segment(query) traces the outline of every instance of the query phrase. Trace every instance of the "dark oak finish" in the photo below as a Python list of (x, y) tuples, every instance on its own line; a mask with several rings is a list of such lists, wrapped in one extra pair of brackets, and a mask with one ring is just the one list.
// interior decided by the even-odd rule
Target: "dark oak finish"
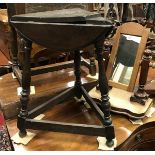
[[(106, 40), (105, 42), (104, 40), (103, 54), (104, 64), (105, 72), (107, 70), (108, 64), (110, 58), (110, 54), (112, 45), (111, 45), (110, 41)], [(98, 86), (97, 84), (96, 89), (99, 90), (99, 85)]]
[[(75, 81), (74, 73), (71, 68), (67, 68), (69, 69), (64, 69), (55, 72), (36, 75), (31, 77), (31, 86), (35, 86), (35, 95), (30, 95), (30, 97), (29, 110), (35, 107), (40, 105), (41, 103), (45, 102), (53, 96), (65, 90), (74, 85), (74, 79)], [(6, 119), (12, 118), (12, 117), (16, 116), (19, 112), (20, 107), (19, 100), (19, 96), (17, 96), (17, 88), (20, 87), (19, 83), (17, 79), (13, 79), (11, 73), (10, 74), (4, 75), (0, 81), (0, 100), (1, 100), (0, 104)], [(93, 88), (96, 84), (96, 81), (90, 78), (86, 77), (86, 76), (89, 72), (88, 68), (87, 68), (83, 66), (81, 68), (81, 80), (83, 84), (85, 89), (88, 91)], [(13, 95), (8, 95), (8, 94), (12, 94)], [(14, 108), (14, 110), (11, 109)]]
[(107, 39), (104, 43), (104, 48), (103, 52), (104, 62), (105, 72), (107, 70), (108, 64), (110, 57), (111, 50), (112, 46), (111, 42), (108, 40)]
[[(93, 150), (97, 151), (98, 145), (96, 140), (97, 136), (89, 136), (77, 134), (78, 135), (73, 134), (56, 132), (38, 131), (30, 130), (30, 132), (35, 132), (37, 135), (26, 145), (20, 145), (14, 144), (15, 150), (26, 151), (24, 150), (49, 151), (57, 150), (61, 151), (70, 150), (75, 151), (86, 150), (93, 151)], [(43, 119), (58, 121), (78, 123), (82, 124), (86, 123), (91, 125), (93, 124), (97, 125), (101, 125), (97, 118), (95, 114), (91, 109), (87, 109), (82, 103), (77, 103), (73, 100), (69, 100), (69, 102), (64, 104), (60, 104), (49, 110), (44, 113), (46, 115)], [(32, 79), (32, 84), (36, 86), (36, 95), (38, 98), (40, 93), (45, 95), (49, 92), (49, 94), (53, 94), (57, 90), (62, 89), (70, 87), (66, 83), (74, 80), (73, 75), (71, 77), (71, 69), (65, 69), (63, 77), (63, 72), (55, 72), (33, 76)], [(125, 141), (129, 136), (139, 125), (135, 125), (130, 122), (127, 117), (120, 115), (112, 113), (113, 124), (115, 128), (115, 132), (118, 146)], [(17, 96), (15, 92), (18, 83), (15, 79), (11, 79), (11, 75), (9, 74), (4, 76), (1, 85), (1, 95), (2, 93), (1, 99), (4, 103), (4, 99), (5, 97), (8, 103), (11, 99), (14, 101), (18, 100), (16, 96)], [(11, 136), (13, 136), (18, 130), (16, 126), (16, 119), (11, 119), (6, 121)], [(82, 67), (82, 83), (87, 82), (92, 79), (86, 77), (87, 74), (83, 72), (88, 68)], [(151, 80), (155, 78), (154, 72), (153, 68), (149, 70), (148, 80)], [(155, 117), (155, 112), (151, 118), (144, 118), (142, 119), (144, 123), (150, 122), (154, 121)], [(12, 94), (12, 98), (10, 95), (8, 94)]]
[(38, 130), (38, 129), (47, 131), (60, 132), (76, 134), (80, 134), (94, 136), (105, 136), (105, 128), (104, 128), (101, 126), (95, 125), (79, 124), (69, 123), (65, 123), (53, 121), (49, 121), (45, 120), (39, 121), (32, 119), (28, 119), (27, 118), (26, 123), (27, 128)]
[[(12, 16), (19, 14), (22, 14), (21, 18), (23, 16), (24, 16), (25, 13), (34, 12), (38, 12), (42, 10), (44, 10), (46, 14), (46, 8), (47, 10), (51, 10), (55, 9), (55, 7), (59, 9), (65, 7), (69, 7), (73, 8), (76, 7), (83, 8), (83, 6), (86, 10), (89, 9), (90, 5), (86, 4), (75, 5), (75, 6), (71, 4), (58, 5), (56, 4), (49, 4), (49, 6), (45, 4), (23, 4), (25, 3), (19, 4), (15, 4), (9, 3), (11, 4), (7, 4), (8, 18), (8, 22), (10, 23), (10, 18), (11, 20)], [(22, 61), (21, 59), (20, 61), (20, 49), (21, 51), (20, 47), (18, 52), (17, 43), (17, 34), (12, 24), (9, 24), (10, 26), (10, 34), (11, 34), (10, 38), (11, 56), (11, 60), (13, 63), (13, 64), (12, 68), (14, 73), (17, 77), (19, 81), (21, 83), (20, 69), (17, 67), (21, 65)], [(46, 49), (47, 47), (46, 48), (33, 43), (33, 45), (32, 43), (33, 49), (31, 53), (31, 63), (36, 66), (38, 66), (38, 61), (40, 61), (38, 58), (39, 55), (46, 57), (47, 56), (49, 60), (53, 59), (51, 54), (50, 54), (52, 49)], [(90, 59), (92, 60), (89, 62), (81, 61), (85, 63), (82, 63), (82, 64), (88, 67), (91, 75), (95, 75), (96, 73), (94, 59)], [(53, 57), (63, 56), (61, 55), (65, 54), (63, 55), (67, 54), (62, 52), (60, 49), (56, 54), (53, 54)], [(21, 38), (19, 33), (18, 36), (18, 41), (19, 47), (22, 46), (22, 36)], [(40, 18), (40, 20), (44, 19), (48, 21), (51, 19), (49, 18), (45, 17)], [(97, 13), (91, 13), (98, 16), (101, 16)], [(62, 69), (63, 67), (65, 68), (67, 66), (63, 65), (62, 64)], [(28, 18), (24, 17), (22, 19), (26, 19)], [(21, 17), (18, 17), (18, 21), (19, 19)], [(72, 67), (74, 66), (72, 63)], [(50, 71), (52, 72), (52, 68)], [(75, 17), (71, 18), (74, 19), (74, 18)], [(36, 18), (35, 18), (35, 19), (39, 20)], [(67, 18), (63, 19), (66, 20), (66, 19)], [(31, 19), (33, 18), (32, 16)], [(17, 56), (18, 54), (18, 58)]]
[(18, 116), (17, 127), (18, 127), (20, 131), (19, 135), (22, 137), (26, 136), (26, 130), (25, 119), (28, 115), (27, 106), (28, 106), (30, 91), (31, 76), (30, 67), (30, 60), (31, 50), (32, 42), (26, 39), (24, 39), (25, 47), (24, 45), (23, 54), (23, 61), (24, 61), (22, 65), (23, 72), (22, 73), (22, 80), (21, 84), (22, 90), (20, 100), (21, 104), (21, 108), (20, 112)]
[(109, 90), (108, 82), (105, 74), (105, 69), (103, 63), (103, 43), (101, 42), (97, 42), (99, 43), (95, 44), (96, 49), (96, 53), (98, 62), (99, 72), (99, 80), (98, 78), (99, 85), (99, 89), (101, 93), (101, 109), (104, 113), (104, 121), (105, 129), (107, 134), (106, 139), (107, 137), (107, 142), (106, 144), (111, 147), (114, 143), (112, 139), (115, 137), (113, 133), (113, 135), (109, 134), (111, 133), (109, 132), (114, 133), (114, 130), (112, 126), (112, 122), (110, 114), (110, 107), (109, 98), (108, 94)]
[[(104, 25), (99, 25), (101, 26), (89, 24), (79, 24), (51, 23), (41, 23), (33, 22), (16, 21), (12, 20), (11, 23), (22, 33), (24, 33), (24, 35), (28, 36), (29, 40), (33, 40), (34, 42), (39, 43), (41, 42), (41, 45), (46, 47), (46, 46), (54, 51), (73, 51), (77, 49), (81, 49), (91, 44), (95, 41), (99, 39), (100, 35), (102, 36), (102, 34), (107, 34), (109, 30), (105, 27), (109, 25), (108, 24)], [(48, 39), (46, 39), (47, 37), (48, 33), (49, 34), (55, 38), (59, 38), (58, 39), (57, 41)], [(38, 31), (41, 33), (39, 34), (43, 37), (38, 37)], [(64, 38), (61, 38), (61, 35), (64, 35)], [(74, 34), (74, 37), (69, 37), (73, 35), (71, 34)], [(62, 45), (58, 45), (61, 41)], [(24, 28), (27, 27), (27, 29)], [(82, 38), (83, 40), (80, 39)], [(34, 28), (35, 26), (35, 30)]]
[[(88, 66), (90, 74), (93, 76), (97, 75), (96, 74), (96, 69), (95, 58), (94, 51), (90, 50), (89, 53), (90, 59), (89, 57), (90, 61), (90, 67)], [(84, 60), (86, 59), (84, 59), (83, 62), (86, 62)]]
[(71, 98), (69, 97), (73, 96), (74, 92), (74, 89), (72, 88), (70, 88), (66, 90), (61, 93), (53, 98), (45, 102), (39, 106), (38, 106), (34, 109), (28, 112), (28, 114), (29, 118), (33, 118), (37, 116), (41, 113), (47, 110), (53, 106), (54, 106), (63, 102), (65, 98)]
[[(112, 26), (109, 22), (101, 20), (101, 18), (99, 14), (81, 10), (81, 9), (68, 9), (64, 10), (47, 12), (43, 12), (31, 14), (18, 15), (11, 17), (11, 24), (16, 28), (19, 33), (21, 38), (23, 38), (23, 51), (22, 56), (23, 60), (22, 67), (22, 91), (20, 100), (21, 102), (21, 109), (19, 115), (18, 114), (17, 126), (19, 130), (19, 137), (26, 137), (26, 129), (47, 130), (61, 132), (66, 132), (78, 134), (95, 135), (97, 134), (106, 137), (107, 141), (106, 143), (109, 148), (114, 145), (113, 139), (115, 138), (114, 129), (111, 118), (110, 113), (110, 106), (108, 94), (108, 85), (105, 73), (103, 62), (103, 44), (104, 40), (112, 29)], [(30, 63), (30, 56), (32, 41), (53, 50), (52, 52), (63, 51), (74, 51), (74, 64), (75, 82), (74, 87), (56, 96), (52, 99), (50, 99), (41, 105), (28, 112), (27, 107), (29, 101), (30, 89), (31, 76)], [(82, 96), (82, 94), (87, 101), (94, 108), (97, 115), (100, 119), (103, 125), (97, 127), (80, 124), (68, 124), (61, 122), (46, 121), (30, 119), (42, 112), (48, 109), (51, 105), (55, 105), (70, 98), (76, 96), (79, 100)], [(81, 82), (81, 73), (80, 69), (81, 65), (81, 55), (80, 50), (90, 45), (95, 44), (96, 51), (99, 69), (99, 86), (101, 93), (101, 108), (100, 110), (97, 104), (96, 106), (94, 101), (90, 98), (87, 91)], [(76, 13), (80, 11), (80, 15), (78, 17)], [(59, 69), (55, 67), (54, 70)]]
[(75, 81), (74, 87), (75, 91), (74, 89), (75, 93), (75, 95), (79, 100), (82, 96), (81, 89), (81, 83), (82, 85), (81, 80), (81, 58), (80, 51), (78, 50), (74, 52), (74, 73), (76, 78)]
[[(89, 136), (77, 134), (78, 135), (66, 133), (37, 131), (29, 130), (38, 134), (26, 145), (27, 146), (14, 144), (15, 150), (34, 150), (39, 151), (44, 150), (75, 150), (97, 150), (98, 144), (96, 140), (97, 136)], [(95, 113), (90, 109), (86, 109), (84, 105), (78, 102), (77, 104), (74, 100), (69, 100), (69, 102), (65, 104), (60, 104), (51, 109), (44, 113), (46, 115), (43, 119), (58, 121), (78, 123), (82, 124), (86, 123), (92, 125), (92, 124), (99, 125), (101, 124), (96, 117)], [(71, 69), (66, 69), (63, 76), (63, 72), (56, 72), (39, 75), (32, 77), (32, 84), (36, 86), (36, 95), (33, 96), (39, 96), (40, 93), (45, 95), (47, 92), (51, 92), (48, 94), (53, 94), (57, 90), (61, 89), (62, 90), (69, 86), (65, 83), (68, 83), (74, 80), (73, 73), (70, 75)], [(127, 117), (120, 115), (112, 113), (113, 124), (115, 128), (115, 132), (118, 144), (119, 145), (127, 139), (132, 131), (133, 131), (140, 125), (135, 125), (130, 122)], [(11, 79), (11, 75), (9, 74), (3, 77), (3, 82), (1, 86), (1, 90), (3, 98), (0, 99), (4, 101), (4, 96), (8, 103), (11, 99), (14, 101), (18, 100), (15, 93), (16, 87), (18, 83), (15, 79)], [(16, 119), (7, 120), (7, 124), (11, 137), (18, 131), (16, 125)], [(87, 74), (83, 72), (84, 69), (86, 71), (87, 68), (83, 67), (82, 68), (82, 83), (92, 80), (90, 78), (86, 78)], [(155, 117), (155, 112), (151, 118), (144, 118), (142, 119), (144, 123), (154, 121)], [(154, 70), (150, 69), (149, 72), (148, 80), (155, 79)], [(8, 95), (12, 93), (12, 97)]]

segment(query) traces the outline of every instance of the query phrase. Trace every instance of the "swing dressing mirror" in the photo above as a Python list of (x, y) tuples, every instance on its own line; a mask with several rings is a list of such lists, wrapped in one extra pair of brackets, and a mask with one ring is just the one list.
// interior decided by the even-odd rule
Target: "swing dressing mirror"
[(112, 50), (108, 65), (106, 74), (109, 81), (109, 85), (118, 88), (132, 92), (134, 88), (137, 76), (141, 61), (142, 55), (144, 51), (148, 36), (148, 32), (144, 27), (137, 23), (131, 22), (123, 24), (119, 27), (114, 38), (114, 41)]

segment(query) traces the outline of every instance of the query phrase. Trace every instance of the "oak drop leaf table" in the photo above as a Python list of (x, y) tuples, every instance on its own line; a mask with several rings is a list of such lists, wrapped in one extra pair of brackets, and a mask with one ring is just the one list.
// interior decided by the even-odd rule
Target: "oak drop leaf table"
[[(110, 106), (108, 94), (108, 85), (104, 69), (103, 62), (103, 56), (102, 52), (104, 40), (111, 31), (113, 27), (110, 22), (104, 20), (104, 18), (98, 13), (91, 12), (76, 8), (72, 9), (65, 9), (61, 10), (51, 11), (32, 13), (17, 15), (12, 16), (10, 22), (15, 28), (23, 41), (22, 51), (23, 55), (22, 72), (21, 83), (22, 89), (20, 101), (21, 103), (21, 108), (20, 112), (18, 116), (17, 124), (19, 131), (19, 135), (22, 137), (26, 136), (26, 129), (47, 130), (47, 131), (64, 132), (68, 133), (89, 135), (106, 137), (107, 141), (106, 143), (110, 148), (114, 144), (113, 140), (115, 136), (110, 113)], [(66, 90), (53, 98), (30, 111), (27, 110), (27, 107), (29, 100), (31, 77), (30, 58), (31, 49), (32, 41), (47, 48), (51, 48), (53, 52), (62, 51), (69, 51), (74, 52), (74, 62), (75, 82), (74, 86)], [(97, 125), (77, 124), (42, 120), (38, 120), (32, 119), (46, 110), (50, 107), (62, 103), (66, 99), (73, 97), (81, 98), (82, 95), (87, 102), (95, 112), (98, 118), (102, 124), (101, 126)], [(87, 46), (92, 44), (95, 46), (95, 51), (97, 56), (99, 72), (99, 80), (98, 78), (100, 93), (101, 91), (101, 107), (98, 106), (88, 94), (88, 89), (87, 84), (82, 84), (80, 74), (80, 67), (81, 59), (80, 50)], [(54, 70), (56, 71), (62, 68), (55, 66)], [(41, 71), (45, 72), (44, 70)]]

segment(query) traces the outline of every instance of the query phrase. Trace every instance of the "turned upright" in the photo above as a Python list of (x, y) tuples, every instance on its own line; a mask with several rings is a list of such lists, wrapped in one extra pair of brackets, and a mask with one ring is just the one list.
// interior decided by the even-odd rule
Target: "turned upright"
[[(49, 131), (62, 132), (77, 134), (81, 134), (95, 136), (99, 136), (106, 137), (107, 141), (106, 143), (108, 147), (112, 147), (114, 143), (113, 139), (115, 138), (114, 127), (113, 128), (110, 112), (110, 107), (108, 93), (108, 84), (105, 73), (104, 69), (103, 60), (103, 43), (105, 39), (111, 31), (113, 27), (110, 22), (106, 21), (102, 18), (100, 14), (79, 9), (62, 9), (64, 10), (49, 11), (25, 14), (18, 15), (12, 16), (10, 21), (11, 25), (15, 28), (22, 39), (23, 45), (22, 52), (23, 52), (22, 56), (23, 63), (22, 61), (21, 83), (22, 89), (20, 101), (21, 103), (21, 109), (17, 121), (17, 125), (20, 132), (19, 133), (20, 137), (25, 137), (27, 133), (25, 129), (45, 130)], [(30, 57), (32, 45), (33, 41), (34, 42), (41, 45), (51, 49), (55, 52), (60, 51), (70, 51), (74, 53), (74, 64), (75, 82), (74, 86), (62, 92), (58, 95), (54, 97), (37, 107), (30, 111), (28, 111), (27, 107), (29, 102), (30, 90), (31, 76), (37, 74), (37, 71), (32, 73), (30, 66)], [(95, 113), (100, 121), (102, 125), (77, 124), (60, 122), (43, 120), (39, 120), (32, 119), (51, 107), (61, 103), (71, 97), (76, 97), (79, 99), (83, 96), (87, 102)], [(95, 46), (98, 63), (99, 73), (99, 87), (101, 94), (101, 107), (99, 107), (93, 99), (88, 95), (88, 91), (96, 85), (96, 81), (89, 83), (82, 84), (81, 79), (80, 67), (81, 63), (81, 55), (80, 50), (92, 44)], [(57, 71), (63, 68), (59, 66), (55, 66), (52, 71)], [(42, 69), (44, 73), (51, 71), (51, 70), (44, 68), (45, 70)], [(67, 67), (71, 67), (69, 64)]]

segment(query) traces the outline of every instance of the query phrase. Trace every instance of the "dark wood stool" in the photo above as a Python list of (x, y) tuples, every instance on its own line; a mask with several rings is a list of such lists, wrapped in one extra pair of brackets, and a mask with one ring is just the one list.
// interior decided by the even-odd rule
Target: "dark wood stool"
[[(107, 141), (107, 146), (112, 147), (114, 143), (113, 140), (115, 136), (110, 113), (110, 107), (108, 93), (108, 84), (105, 73), (105, 69), (103, 63), (103, 52), (102, 54), (104, 40), (113, 28), (110, 22), (104, 20), (98, 13), (94, 13), (80, 9), (66, 9), (62, 10), (32, 13), (12, 16), (10, 22), (14, 27), (15, 27), (22, 39), (23, 45), (22, 51), (23, 55), (22, 71), (21, 78), (21, 83), (22, 89), (20, 101), (21, 101), (21, 108), (20, 112), (18, 116), (17, 125), (20, 131), (19, 134), (22, 137), (26, 136), (26, 129), (38, 129), (50, 131), (89, 135), (96, 136), (101, 136), (106, 137)], [(63, 68), (60, 66), (55, 66), (49, 69), (43, 68), (40, 71), (36, 70), (31, 71), (30, 64), (30, 59), (32, 41), (45, 47), (53, 50), (53, 52), (62, 51), (70, 51), (74, 52), (74, 61), (75, 83), (74, 87), (68, 89), (46, 102), (32, 110), (28, 112), (27, 108), (29, 100), (31, 77), (33, 75), (35, 75), (39, 72), (45, 73), (51, 71), (57, 71)], [(83, 96), (87, 102), (95, 112), (98, 118), (102, 124), (101, 126), (96, 125), (78, 124), (58, 122), (53, 121), (39, 120), (39, 121), (32, 118), (45, 111), (49, 109), (49, 107), (59, 104), (71, 97), (76, 97), (80, 100), (81, 96)], [(99, 73), (99, 87), (101, 94), (101, 109), (98, 106), (88, 94), (87, 92), (96, 85), (96, 82), (85, 84), (81, 84), (81, 72), (80, 74), (81, 57), (80, 50), (88, 46), (92, 44), (95, 46), (98, 63)], [(69, 63), (65, 63), (67, 68), (71, 67)]]
[[(12, 69), (14, 73), (17, 77), (20, 83), (21, 83), (21, 76), (20, 72), (22, 60), (22, 53), (21, 51), (23, 40), (16, 32), (14, 28), (10, 23), (10, 19), (13, 15), (22, 14), (33, 12), (50, 11), (48, 10), (52, 11), (56, 9), (61, 9), (67, 7), (67, 6), (72, 8), (83, 6), (79, 5), (66, 4), (46, 4), (40, 4), (16, 3), (12, 4), (10, 2), (7, 6), (9, 28), (10, 36), (9, 43), (10, 49), (10, 53), (12, 64)], [(68, 60), (72, 60), (72, 56), (70, 52), (60, 51), (58, 51), (54, 53), (51, 52), (51, 49), (47, 49), (47, 48), (37, 44), (33, 42), (32, 46), (31, 57), (31, 67), (36, 67), (42, 65), (54, 63)], [(94, 59), (94, 49), (92, 48), (87, 48), (84, 53), (88, 53), (88, 56), (90, 60), (90, 62), (82, 58), (81, 59), (81, 65), (85, 66), (89, 69), (89, 73), (93, 76), (97, 75), (96, 74), (96, 67)], [(71, 67), (75, 66), (74, 65), (73, 60), (69, 65)], [(68, 64), (63, 64), (61, 67), (67, 68)], [(42, 74), (42, 70), (41, 72), (38, 67), (38, 71), (37, 74)], [(90, 7), (88, 7), (89, 5), (88, 4), (84, 4), (87, 9)], [(50, 66), (49, 66), (45, 69), (50, 70)]]

